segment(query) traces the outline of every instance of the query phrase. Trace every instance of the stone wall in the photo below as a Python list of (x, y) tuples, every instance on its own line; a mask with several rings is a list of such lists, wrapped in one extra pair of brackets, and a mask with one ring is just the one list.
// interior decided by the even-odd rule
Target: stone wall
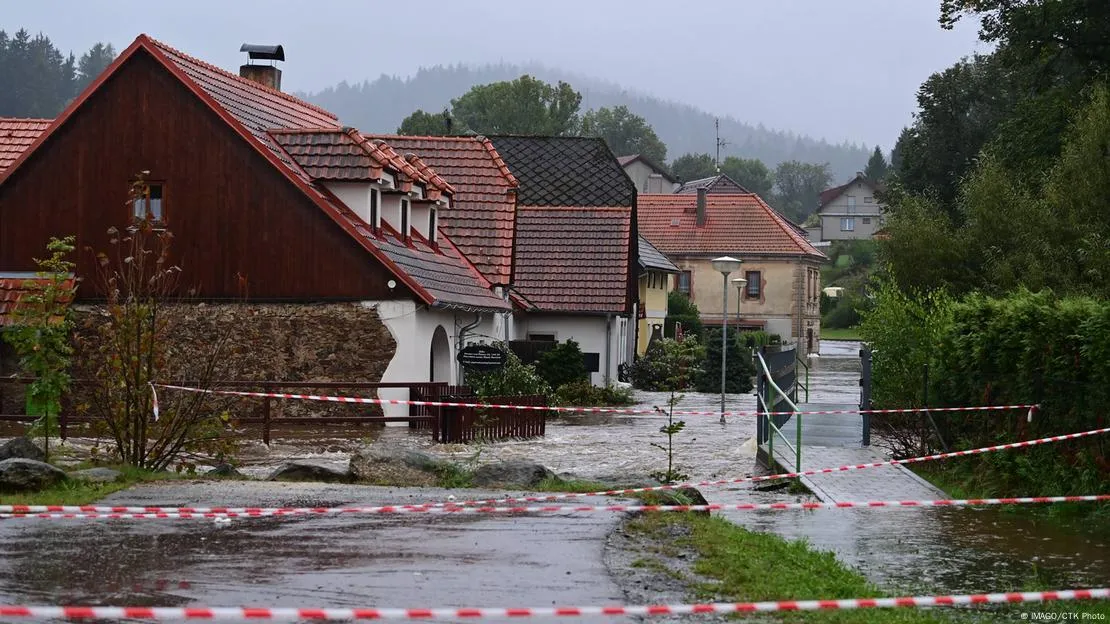
[[(356, 303), (303, 304), (200, 303), (167, 305), (162, 310), (168, 320), (168, 335), (172, 337), (163, 382), (194, 380), (311, 381), (378, 382), (395, 354), (396, 343), (374, 309)], [(314, 416), (381, 415), (380, 407), (371, 405), (347, 405), (317, 402), (274, 400), (271, 416)], [(88, 354), (81, 352), (82, 341), (95, 336), (105, 310), (94, 306), (80, 306), (75, 311), (77, 353), (74, 360), (74, 378), (92, 377)], [(220, 401), (220, 409), (226, 409), (234, 416), (261, 415), (262, 399), (237, 398)], [(162, 404), (182, 399), (182, 391), (164, 390), (158, 394)], [(362, 396), (377, 396), (374, 390), (350, 391), (341, 393)], [(315, 394), (330, 394), (335, 392), (309, 389), (284, 391)]]

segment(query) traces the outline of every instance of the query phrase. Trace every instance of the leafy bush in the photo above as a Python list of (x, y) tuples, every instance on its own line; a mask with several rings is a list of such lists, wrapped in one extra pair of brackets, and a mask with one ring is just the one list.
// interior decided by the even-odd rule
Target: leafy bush
[(745, 331), (740, 333), (739, 338), (742, 345), (750, 349), (754, 349), (771, 344), (776, 344), (780, 341), (780, 337), (776, 334), (769, 334), (764, 331), (761, 330), (757, 331)]
[(668, 296), (668, 310), (664, 328), (664, 336), (675, 337), (675, 323), (682, 323), (684, 336), (693, 336), (700, 339), (703, 337), (704, 329), (698, 308), (688, 296), (678, 291), (671, 291)]
[(552, 388), (557, 388), (564, 385), (588, 379), (583, 353), (575, 340), (567, 340), (542, 354), (536, 363), (536, 373)]
[(559, 406), (612, 406), (631, 405), (635, 403), (631, 389), (620, 388), (615, 386), (597, 387), (585, 380), (581, 380), (560, 386), (553, 395), (553, 404)]
[(504, 396), (539, 395), (548, 395), (551, 389), (545, 380), (539, 376), (534, 365), (526, 365), (502, 342), (496, 342), (496, 346), (507, 354), (506, 364), (500, 369), (488, 372), (466, 372), (466, 382), (480, 398)]
[(861, 316), (858, 308), (861, 304), (861, 301), (855, 297), (850, 296), (845, 292), (842, 296), (838, 298), (835, 305), (830, 312), (822, 317), (822, 326), (830, 328), (839, 329), (854, 327), (860, 324)]
[[(727, 393), (747, 393), (753, 388), (752, 379), (756, 372), (752, 359), (751, 352), (745, 345), (738, 332), (729, 331), (727, 343), (727, 373), (725, 387)], [(704, 363), (695, 379), (695, 389), (700, 392), (719, 392), (721, 388), (721, 330), (715, 329), (708, 332)]]
[(837, 299), (833, 298), (822, 292), (820, 296), (820, 315), (823, 317), (836, 306)]
[(688, 387), (698, 372), (705, 356), (705, 349), (695, 337), (689, 337), (680, 342), (667, 338), (657, 341), (650, 346), (644, 356), (637, 359), (630, 368), (630, 377), (634, 386), (638, 389), (652, 391), (682, 390)]

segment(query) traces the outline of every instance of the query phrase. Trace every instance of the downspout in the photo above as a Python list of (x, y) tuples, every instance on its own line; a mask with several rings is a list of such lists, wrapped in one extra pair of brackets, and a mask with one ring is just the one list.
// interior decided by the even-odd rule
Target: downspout
[[(476, 313), (476, 317), (474, 322), (460, 328), (458, 336), (458, 341), (457, 352), (463, 348), (464, 346), (465, 335), (480, 324), (482, 320), (482, 313)], [(463, 385), (465, 382), (463, 367), (459, 364), (456, 377), (458, 381), (458, 385)]]
[(502, 290), (502, 295), (504, 300), (510, 309), (505, 313), (505, 317), (503, 325), (504, 335), (503, 341), (506, 347), (507, 348), (511, 340), (512, 333), (511, 332), (510, 325), (513, 321), (513, 311), (510, 299), (510, 294), (509, 287), (505, 286)]
[(605, 367), (604, 380), (607, 387), (611, 384), (611, 373), (612, 343), (611, 339), (612, 329), (612, 314), (606, 314), (606, 344)]

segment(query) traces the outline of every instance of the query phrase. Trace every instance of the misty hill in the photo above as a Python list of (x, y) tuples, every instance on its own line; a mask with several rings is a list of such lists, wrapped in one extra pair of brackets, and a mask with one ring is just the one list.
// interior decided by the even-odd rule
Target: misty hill
[[(383, 75), (375, 80), (352, 85), (345, 82), (317, 93), (299, 95), (337, 114), (344, 123), (375, 133), (394, 133), (403, 119), (417, 109), (439, 113), (452, 101), (476, 85), (518, 78), (524, 73), (552, 83), (561, 80), (569, 83), (583, 95), (582, 110), (623, 105), (646, 119), (667, 146), (669, 161), (688, 152), (713, 153), (715, 143), (714, 116), (695, 107), (625, 90), (616, 84), (534, 64), (523, 65), (499, 64), (476, 67), (457, 65), (423, 68), (409, 79)], [(729, 143), (721, 151), (721, 159), (730, 155), (760, 159), (772, 168), (780, 162), (787, 160), (830, 164), (834, 180), (846, 180), (863, 168), (870, 154), (865, 146), (846, 144), (837, 145), (789, 132), (772, 130), (724, 116), (720, 119), (721, 138)]]

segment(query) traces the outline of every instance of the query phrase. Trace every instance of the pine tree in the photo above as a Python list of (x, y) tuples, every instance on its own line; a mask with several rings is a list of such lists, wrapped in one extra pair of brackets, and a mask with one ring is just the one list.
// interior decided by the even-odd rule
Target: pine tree
[(886, 176), (890, 168), (880, 147), (876, 146), (874, 151), (867, 163), (864, 173), (868, 179), (878, 181), (883, 180)]

